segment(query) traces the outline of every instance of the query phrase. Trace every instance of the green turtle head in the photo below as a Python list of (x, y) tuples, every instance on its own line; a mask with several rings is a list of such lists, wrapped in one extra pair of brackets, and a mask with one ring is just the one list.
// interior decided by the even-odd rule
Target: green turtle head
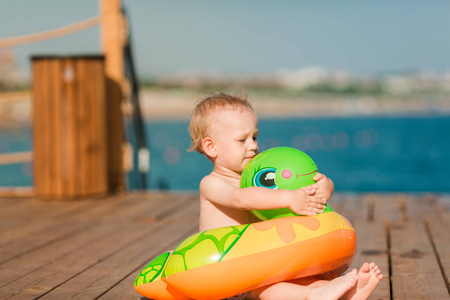
[[(316, 164), (308, 155), (301, 151), (290, 147), (277, 147), (265, 151), (259, 154), (251, 160), (242, 172), (240, 184), (241, 188), (256, 186), (274, 189), (283, 189), (292, 190), (301, 188), (315, 183), (313, 178), (318, 171)], [(259, 218), (264, 220), (288, 216), (293, 216), (297, 215), (287, 208), (282, 209), (260, 210), (251, 211)]]

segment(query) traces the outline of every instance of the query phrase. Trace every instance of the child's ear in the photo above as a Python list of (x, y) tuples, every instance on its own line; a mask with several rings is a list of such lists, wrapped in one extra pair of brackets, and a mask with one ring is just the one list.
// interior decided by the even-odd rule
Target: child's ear
[(217, 153), (214, 142), (211, 137), (207, 137), (203, 139), (202, 143), (202, 147), (205, 154), (210, 157), (216, 157), (217, 155)]

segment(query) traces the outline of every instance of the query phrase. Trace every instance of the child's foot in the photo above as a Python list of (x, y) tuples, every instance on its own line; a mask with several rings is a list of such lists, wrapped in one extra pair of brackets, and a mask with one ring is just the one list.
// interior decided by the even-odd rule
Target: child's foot
[(378, 267), (375, 263), (371, 262), (370, 264), (364, 263), (361, 267), (358, 273), (358, 280), (357, 285), (348, 292), (345, 299), (350, 300), (356, 300), (367, 299), (372, 293), (375, 289), (378, 284), (383, 277)]
[(336, 278), (321, 286), (315, 287), (311, 292), (308, 298), (313, 299), (328, 299), (332, 300), (334, 299), (338, 299), (351, 289), (355, 287), (358, 279), (356, 268), (352, 270), (352, 271), (342, 276)]

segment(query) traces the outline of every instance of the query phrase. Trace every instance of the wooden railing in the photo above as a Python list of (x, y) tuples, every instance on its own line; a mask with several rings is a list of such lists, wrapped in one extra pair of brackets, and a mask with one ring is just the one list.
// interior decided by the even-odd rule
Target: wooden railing
[(4, 153), (0, 154), (0, 165), (13, 164), (17, 163), (30, 162), (33, 160), (33, 155), (32, 151), (23, 151), (25, 152), (20, 152)]
[[(22, 152), (18, 152), (0, 153), (0, 166), (3, 165), (13, 164), (28, 163), (33, 161), (33, 151), (23, 151)], [(34, 195), (34, 189), (31, 187), (0, 187), (0, 197), (29, 197)], [(0, 105), (6, 102), (11, 102), (20, 101), (24, 99), (27, 99), (31, 101), (31, 91), (18, 91), (16, 92), (12, 92), (0, 93)]]
[(13, 101), (22, 99), (31, 98), (31, 91), (29, 90), (25, 90), (27, 91), (20, 91), (8, 92), (4, 92), (0, 93), (0, 101), (9, 101), (7, 100)]
[[(105, 128), (102, 141), (106, 143), (99, 148), (107, 148), (107, 177), (108, 191), (119, 192), (126, 189), (126, 184), (123, 165), (123, 150), (126, 139), (124, 130), (121, 104), (127, 94), (132, 94), (138, 112), (137, 81), (132, 71), (133, 91), (125, 92), (126, 88), (124, 72), (124, 56), (126, 50), (129, 65), (133, 67), (128, 37), (129, 30), (127, 20), (121, 10), (121, 0), (98, 0), (100, 5), (100, 12), (99, 16), (73, 24), (43, 32), (23, 36), (0, 39), (0, 47), (10, 48), (19, 45), (49, 39), (66, 35), (95, 26), (100, 24), (102, 54), (105, 58), (103, 79), (106, 85), (106, 90), (98, 88), (94, 90), (107, 93), (101, 96), (106, 113), (99, 113), (98, 118), (104, 118), (100, 122)], [(44, 131), (46, 135), (50, 133), (44, 130), (57, 126), (57, 131), (65, 129), (53, 120), (61, 120), (70, 122), (74, 117), (73, 111), (66, 111), (66, 115), (55, 116), (53, 119), (37, 118), (49, 112), (62, 113), (51, 106), (46, 105), (49, 98), (58, 96), (61, 92), (56, 84), (47, 91), (43, 91), (42, 85), (33, 84), (33, 97), (29, 91), (6, 93), (0, 94), (0, 100), (13, 101), (28, 98), (33, 98), (34, 114), (34, 126), (35, 152), (0, 153), (0, 165), (33, 161), (35, 171), (39, 170), (40, 166), (47, 164), (49, 158), (62, 160), (64, 167), (68, 160), (71, 164), (77, 158), (64, 159), (60, 156), (53, 157), (49, 156), (45, 162), (42, 158), (42, 147), (52, 148), (47, 137), (44, 142), (36, 142), (36, 137)], [(140, 164), (143, 186), (145, 190), (146, 175), (148, 171), (148, 153), (143, 132), (139, 131), (141, 142), (138, 146), (140, 155), (147, 164)], [(61, 144), (68, 149), (77, 143), (73, 140), (67, 142), (66, 138), (77, 136), (78, 132), (75, 127), (70, 127), (70, 132), (77, 132), (71, 136), (63, 135), (64, 140)], [(4, 196), (7, 191), (13, 195), (22, 195), (24, 190), (13, 188), (0, 188), (0, 196)], [(86, 125), (87, 113), (80, 111), (83, 121), (71, 122), (78, 125)], [(32, 70), (40, 76), (33, 76), (34, 81), (50, 70), (45, 67), (38, 72), (34, 69)], [(43, 176), (35, 177), (36, 195), (40, 192), (39, 183)], [(66, 68), (67, 72), (63, 74), (64, 80), (73, 75), (70, 69)], [(139, 130), (143, 128), (142, 120), (138, 118), (136, 123)], [(87, 142), (83, 142), (85, 148), (91, 151)], [(37, 95), (41, 95), (41, 102), (37, 101)], [(88, 176), (83, 176), (84, 180), (89, 180)], [(70, 155), (74, 154), (70, 151), (65, 151)], [(44, 186), (56, 186), (49, 183)], [(54, 134), (52, 138), (60, 136)], [(77, 110), (83, 108), (77, 106)], [(41, 123), (41, 127), (35, 125)], [(48, 126), (49, 121), (53, 123)], [(71, 192), (75, 187), (71, 187)], [(53, 195), (49, 191), (48, 195)], [(77, 103), (81, 101), (72, 101)]]

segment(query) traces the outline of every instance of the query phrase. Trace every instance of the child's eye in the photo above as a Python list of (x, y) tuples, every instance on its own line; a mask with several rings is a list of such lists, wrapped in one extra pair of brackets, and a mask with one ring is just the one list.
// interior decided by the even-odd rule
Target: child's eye
[(261, 169), (254, 177), (254, 186), (260, 187), (264, 187), (272, 189), (278, 189), (278, 188), (275, 183), (275, 175), (276, 169), (272, 168), (264, 168), (266, 169)]

